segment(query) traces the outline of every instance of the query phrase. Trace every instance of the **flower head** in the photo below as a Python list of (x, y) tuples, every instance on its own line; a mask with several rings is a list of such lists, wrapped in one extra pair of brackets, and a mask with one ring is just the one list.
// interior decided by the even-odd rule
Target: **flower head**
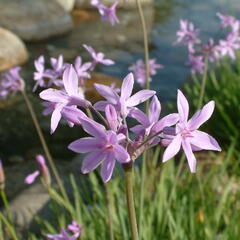
[(194, 24), (186, 20), (182, 20), (181, 18), (180, 23), (180, 29), (177, 31), (176, 36), (177, 34), (177, 39), (175, 43), (183, 46), (187, 45), (190, 53), (194, 53), (195, 52), (193, 48), (194, 44), (197, 44), (201, 42), (199, 38), (198, 37), (199, 33), (199, 29), (195, 29)]
[[(145, 87), (146, 85), (146, 67), (144, 62), (142, 59), (138, 59), (137, 62), (129, 67), (129, 70), (133, 71), (134, 76), (136, 80), (140, 85), (141, 87)], [(159, 64), (156, 63), (156, 59), (150, 59), (149, 62), (149, 73), (152, 77), (152, 75), (156, 75), (157, 71), (155, 70), (162, 68), (163, 68), (163, 66)], [(149, 80), (151, 81), (151, 77)]]
[(191, 71), (193, 74), (200, 73), (198, 74), (203, 74), (204, 72), (205, 62), (204, 64), (203, 56), (199, 56), (189, 55), (188, 62), (187, 60), (186, 65), (187, 65), (191, 67)]
[(122, 138), (122, 134), (117, 134), (111, 130), (106, 130), (105, 127), (94, 121), (90, 119), (82, 119), (81, 122), (83, 129), (88, 133), (94, 137), (88, 137), (79, 139), (71, 143), (68, 147), (71, 150), (78, 153), (89, 153), (84, 159), (82, 165), (82, 172), (85, 174), (96, 169), (101, 163), (102, 165), (101, 172), (101, 176), (104, 182), (109, 181), (112, 175), (116, 160), (121, 163), (125, 163), (130, 161), (129, 155), (125, 149), (121, 146), (119, 142)]
[(122, 118), (126, 118), (131, 108), (136, 106), (145, 101), (151, 97), (155, 94), (155, 91), (149, 90), (142, 90), (136, 93), (132, 96), (131, 96), (133, 89), (134, 82), (134, 78), (132, 73), (129, 73), (124, 79), (121, 87), (121, 91), (120, 96), (110, 87), (105, 85), (100, 84), (96, 84), (94, 85), (99, 94), (104, 97), (107, 101), (102, 101), (98, 102), (93, 106), (97, 109), (101, 111), (104, 111), (106, 106), (109, 104), (113, 105)]
[[(51, 103), (44, 105), (47, 106), (46, 115), (52, 112), (51, 123), (51, 134), (55, 131), (61, 118), (61, 117), (65, 116), (65, 119), (69, 121), (73, 120), (71, 124), (76, 124), (79, 116), (83, 117), (86, 115), (82, 111), (76, 108), (78, 106), (84, 107), (88, 107), (92, 104), (89, 101), (85, 100), (82, 92), (78, 85), (78, 78), (77, 74), (71, 64), (63, 73), (63, 79), (64, 89), (58, 90), (51, 88), (45, 90), (40, 93), (40, 98), (41, 98)], [(74, 114), (76, 114), (75, 116), (74, 118)]]
[(90, 54), (93, 59), (93, 60), (90, 70), (93, 70), (99, 62), (100, 63), (104, 65), (108, 65), (107, 66), (115, 64), (113, 63), (115, 62), (109, 59), (105, 59), (105, 54), (101, 52), (97, 53), (96, 52), (92, 47), (85, 44), (83, 46)]
[(206, 150), (222, 151), (215, 139), (206, 133), (198, 130), (199, 127), (210, 118), (213, 112), (214, 108), (214, 101), (211, 101), (204, 106), (203, 108), (196, 112), (190, 120), (188, 120), (189, 108), (188, 101), (180, 90), (178, 90), (178, 96), (177, 103), (179, 115), (179, 122), (176, 126), (176, 134), (173, 138), (171, 142), (166, 149), (163, 156), (163, 162), (166, 162), (177, 154), (182, 146), (183, 149), (186, 155), (191, 172), (196, 172), (196, 159), (193, 153), (195, 149), (201, 150), (205, 149)]
[(19, 73), (19, 71), (22, 69), (18, 66), (11, 68), (11, 69), (4, 72), (2, 74), (0, 77), (0, 98), (1, 98), (5, 99), (8, 95), (24, 89), (25, 85)]

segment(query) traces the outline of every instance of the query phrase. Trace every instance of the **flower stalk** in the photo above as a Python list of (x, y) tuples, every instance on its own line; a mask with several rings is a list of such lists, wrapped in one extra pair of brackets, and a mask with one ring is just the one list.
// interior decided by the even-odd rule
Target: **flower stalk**
[(123, 165), (123, 166), (125, 174), (126, 195), (127, 199), (127, 201), (128, 213), (130, 225), (131, 230), (132, 240), (139, 240), (138, 234), (138, 230), (137, 225), (135, 208), (134, 204), (133, 187), (133, 173), (132, 162)]
[(203, 73), (201, 88), (199, 97), (198, 108), (199, 110), (202, 107), (204, 95), (206, 86), (207, 75), (208, 69), (208, 56), (206, 56), (205, 60), (204, 75)]
[(61, 179), (60, 177), (57, 169), (51, 155), (44, 137), (39, 123), (37, 119), (36, 115), (34, 111), (31, 103), (24, 89), (23, 90), (22, 88), (21, 93), (24, 99), (30, 114), (35, 127), (40, 141), (42, 145), (44, 152), (48, 160), (50, 166), (52, 170), (58, 184), (61, 192), (66, 201), (70, 201), (68, 199), (68, 197)]

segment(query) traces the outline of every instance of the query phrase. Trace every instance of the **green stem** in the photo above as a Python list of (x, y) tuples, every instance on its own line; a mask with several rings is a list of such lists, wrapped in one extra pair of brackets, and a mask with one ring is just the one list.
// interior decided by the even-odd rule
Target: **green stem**
[(9, 222), (13, 223), (10, 210), (6, 194), (4, 190), (1, 190), (1, 195), (5, 209), (7, 214), (8, 220)]
[(201, 108), (203, 103), (203, 99), (205, 91), (207, 77), (208, 65), (208, 57), (206, 57), (205, 60), (205, 65), (204, 72), (202, 80), (201, 88), (200, 93), (198, 105), (198, 109), (200, 109)]
[(145, 151), (143, 154), (142, 162), (141, 175), (141, 179), (140, 194), (140, 198), (139, 215), (138, 223), (139, 229), (139, 239), (141, 239), (142, 225), (143, 210), (144, 206), (144, 194), (145, 186), (146, 170), (146, 166), (147, 152), (149, 151)]
[(110, 240), (114, 240), (113, 222), (112, 215), (113, 207), (111, 195), (111, 191), (109, 190), (111, 190), (109, 184), (111, 183), (106, 183), (108, 184), (105, 184), (106, 193), (107, 201), (108, 217), (108, 224), (109, 228)]
[(127, 202), (129, 221), (131, 230), (132, 240), (137, 240), (139, 239), (138, 234), (137, 224), (136, 217), (134, 202), (133, 191), (133, 180), (132, 176), (133, 174), (133, 170), (132, 166), (128, 166), (130, 167), (124, 167), (125, 176), (126, 192)]
[(45, 139), (42, 132), (40, 125), (38, 121), (35, 113), (31, 103), (24, 89), (21, 92), (22, 94), (28, 109), (32, 119), (37, 132), (38, 136), (43, 148), (45, 154), (54, 175), (59, 186), (61, 192), (66, 201), (69, 201), (68, 197), (61, 179), (59, 175), (58, 171), (53, 160), (49, 150)]

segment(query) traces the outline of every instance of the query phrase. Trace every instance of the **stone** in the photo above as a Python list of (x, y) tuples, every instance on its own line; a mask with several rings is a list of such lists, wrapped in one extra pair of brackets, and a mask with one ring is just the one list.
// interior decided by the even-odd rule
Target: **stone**
[(28, 53), (26, 49), (25, 45), (16, 35), (9, 31), (5, 29), (0, 27), (0, 71), (3, 71), (11, 68), (17, 65), (20, 65), (28, 60)]
[(41, 1), (37, 0), (14, 0), (8, 1), (4, 0), (0, 0), (0, 25), (14, 32), (21, 38), (28, 41), (35, 40), (40, 40), (48, 38), (54, 36), (62, 34), (72, 29), (73, 25), (71, 17), (56, 1), (42, 0)]
[(75, 4), (75, 0), (56, 0), (62, 7), (65, 11), (70, 12), (73, 8)]

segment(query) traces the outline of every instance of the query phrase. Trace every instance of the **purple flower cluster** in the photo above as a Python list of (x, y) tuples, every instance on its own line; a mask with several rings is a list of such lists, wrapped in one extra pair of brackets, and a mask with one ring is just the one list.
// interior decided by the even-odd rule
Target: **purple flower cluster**
[(83, 227), (76, 222), (77, 221), (72, 221), (72, 223), (68, 225), (67, 229), (65, 229), (63, 228), (60, 233), (56, 234), (45, 234), (45, 235), (48, 239), (55, 240), (75, 240), (81, 237)]
[(188, 46), (188, 50), (189, 54), (188, 56), (188, 60), (185, 64), (191, 67), (191, 71), (194, 75), (196, 73), (203, 74), (205, 66), (205, 62), (206, 58), (211, 63), (215, 62), (219, 60), (223, 57), (228, 56), (235, 61), (236, 56), (235, 51), (240, 48), (240, 21), (235, 18), (236, 17), (220, 14), (222, 13), (217, 13), (217, 16), (220, 18), (221, 22), (222, 29), (230, 28), (230, 32), (227, 35), (225, 39), (220, 39), (217, 45), (211, 37), (206, 44), (198, 45), (202, 42), (199, 38), (199, 30), (194, 28), (194, 25), (186, 20), (180, 20), (180, 30), (176, 32), (177, 38), (175, 44), (179, 44), (181, 46)]
[[(138, 59), (137, 62), (129, 67), (129, 70), (132, 71), (136, 80), (143, 89), (146, 85), (146, 67), (144, 62), (142, 59)], [(156, 59), (150, 59), (149, 62), (149, 75), (151, 76), (156, 75), (157, 71), (157, 69), (160, 69), (164, 67), (160, 64), (157, 64), (156, 61)], [(151, 82), (151, 77), (150, 80)]]
[(115, 1), (110, 7), (106, 7), (101, 1), (102, 0), (91, 0), (91, 5), (97, 8), (102, 19), (104, 21), (108, 20), (112, 26), (119, 23), (119, 20), (117, 16), (116, 15), (116, 8), (118, 4), (118, 1)]
[[(54, 87), (61, 88), (65, 87), (62, 80), (64, 71), (69, 68), (70, 64), (65, 62), (62, 55), (57, 58), (50, 58), (50, 62), (51, 68), (45, 68), (45, 60), (44, 56), (40, 56), (37, 60), (33, 61), (37, 72), (34, 72), (34, 79), (36, 82), (33, 91), (37, 91), (35, 90), (39, 87), (44, 88)], [(78, 80), (78, 84), (82, 87), (82, 91), (84, 91), (85, 80), (91, 78), (90, 71), (93, 71), (97, 64), (100, 63), (104, 65), (111, 65), (115, 62), (109, 59), (104, 59), (105, 55), (101, 52), (97, 53), (91, 46), (83, 45), (83, 46), (90, 54), (92, 58), (92, 62), (83, 63), (81, 56), (76, 57), (73, 67), (77, 74)]]
[[(86, 137), (76, 140), (69, 145), (69, 149), (75, 152), (87, 154), (83, 159), (82, 170), (84, 174), (94, 170), (101, 164), (101, 177), (105, 183), (111, 179), (116, 161), (123, 165), (133, 161), (147, 149), (158, 144), (163, 145), (167, 147), (164, 154), (163, 161), (166, 161), (175, 156), (182, 146), (188, 160), (191, 172), (195, 172), (196, 168), (196, 160), (193, 154), (193, 151), (205, 149), (210, 150), (220, 151), (219, 145), (212, 137), (205, 133), (198, 130), (199, 126), (209, 119), (212, 114), (215, 102), (211, 101), (200, 110), (188, 121), (188, 115), (189, 107), (186, 99), (180, 90), (178, 92), (178, 113), (171, 114), (159, 119), (161, 108), (160, 103), (154, 91), (150, 90), (142, 90), (132, 95), (134, 83), (134, 76), (130, 72), (124, 79), (119, 93), (112, 87), (100, 84), (94, 85), (98, 93), (106, 99), (98, 102), (92, 106), (90, 102), (82, 98), (78, 90), (78, 81), (77, 74), (71, 65), (64, 72), (63, 76), (64, 90), (47, 89), (40, 93), (41, 98), (48, 101), (48, 113), (52, 112), (51, 131), (54, 131), (61, 117), (65, 118), (71, 125), (80, 125), (83, 129), (91, 137)], [(87, 116), (83, 111), (87, 108), (97, 113), (101, 116), (102, 124)], [(149, 109), (148, 116), (136, 107), (152, 97)], [(127, 122), (128, 117), (136, 120), (140, 123), (129, 129)], [(100, 113), (105, 112), (105, 117)], [(81, 111), (78, 107), (82, 107)]]
[(5, 99), (8, 95), (13, 94), (14, 94), (18, 91), (23, 90), (25, 86), (23, 81), (19, 73), (19, 72), (21, 69), (21, 68), (17, 66), (18, 67), (14, 67), (7, 71), (3, 72), (0, 76), (0, 99)]

